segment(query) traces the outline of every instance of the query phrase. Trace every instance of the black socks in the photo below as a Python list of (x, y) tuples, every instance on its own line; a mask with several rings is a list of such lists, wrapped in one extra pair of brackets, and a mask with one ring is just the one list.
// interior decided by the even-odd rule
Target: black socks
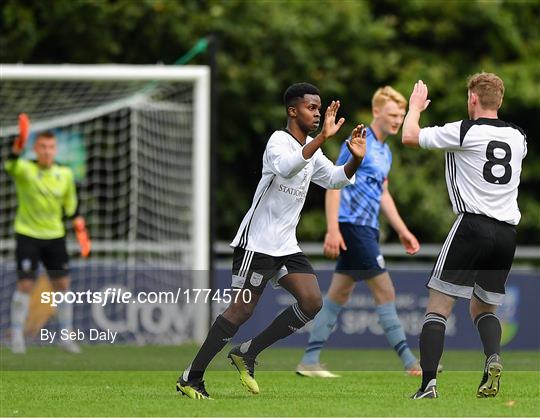
[(500, 346), (502, 330), (499, 320), (492, 312), (486, 312), (479, 315), (475, 318), (474, 323), (478, 330), (480, 335), (486, 357), (488, 357), (494, 354), (500, 354)]
[[(192, 363), (184, 372), (184, 380), (190, 380), (204, 377), (203, 376), (204, 372), (211, 361), (223, 348), (231, 338), (235, 335), (238, 330), (238, 326), (234, 325), (221, 315), (219, 315), (212, 326), (205, 341), (199, 350)], [(187, 371), (189, 377), (185, 377)]]
[(249, 342), (245, 343), (241, 349), (242, 352), (245, 353), (251, 357), (255, 357), (266, 348), (278, 341), (288, 336), (297, 330), (301, 328), (312, 319), (302, 312), (297, 303), (296, 303), (286, 309), (276, 317), (272, 323), (263, 331)]
[(420, 338), (420, 363), (423, 373), (421, 389), (424, 390), (430, 381), (436, 378), (438, 365), (443, 352), (444, 344), (444, 339), (447, 319), (442, 315), (435, 313), (426, 314)]

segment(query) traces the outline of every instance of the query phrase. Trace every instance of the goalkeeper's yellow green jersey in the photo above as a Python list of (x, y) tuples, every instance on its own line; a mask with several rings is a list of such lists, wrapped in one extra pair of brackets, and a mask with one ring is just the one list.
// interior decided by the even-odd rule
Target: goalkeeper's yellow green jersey
[(42, 168), (36, 162), (19, 158), (7, 160), (4, 166), (6, 170), (14, 179), (16, 188), (18, 204), (15, 220), (15, 232), (27, 236), (38, 239), (54, 239), (63, 237), (65, 233), (63, 216), (72, 217), (77, 207), (77, 198), (73, 174), (70, 168), (55, 164), (48, 168)]

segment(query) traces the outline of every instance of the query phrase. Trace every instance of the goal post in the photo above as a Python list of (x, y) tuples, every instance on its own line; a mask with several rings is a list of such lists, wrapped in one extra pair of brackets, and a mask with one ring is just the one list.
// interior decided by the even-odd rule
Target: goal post
[[(209, 66), (127, 65), (24, 65), (0, 64), (0, 148), (2, 163), (7, 156), (13, 137), (17, 135), (17, 114), (25, 111), (31, 118), (31, 133), (53, 129), (59, 140), (59, 160), (68, 159), (78, 178), (82, 216), (86, 217), (93, 243), (93, 257), (87, 262), (74, 261), (91, 285), (101, 285), (99, 278), (105, 260), (117, 270), (120, 265), (132, 273), (127, 277), (137, 277), (137, 271), (158, 270), (154, 275), (144, 274), (145, 281), (154, 281), (164, 288), (174, 287), (174, 275), (163, 282), (163, 270), (178, 269), (190, 273), (191, 281), (182, 283), (182, 287), (210, 288), (210, 70)], [(12, 263), (14, 246), (12, 225), (16, 206), (13, 183), (1, 168), (0, 180), (0, 260)], [(190, 316), (193, 321), (188, 334), (180, 333), (170, 341), (192, 340), (202, 342), (206, 336), (210, 314), (210, 304), (201, 304)], [(8, 316), (9, 300), (4, 291), (0, 296), (0, 325), (5, 328)], [(137, 341), (152, 341), (148, 334), (135, 337)], [(135, 288), (138, 280), (130, 278), (125, 283)], [(10, 273), (9, 279), (11, 291), (14, 284), (14, 273)], [(69, 250), (74, 250), (75, 246), (68, 233)]]

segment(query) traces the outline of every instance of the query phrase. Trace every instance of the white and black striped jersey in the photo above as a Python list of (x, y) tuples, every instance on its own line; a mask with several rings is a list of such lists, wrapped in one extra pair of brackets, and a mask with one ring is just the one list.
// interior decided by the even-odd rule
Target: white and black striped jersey
[(467, 213), (480, 214), (514, 225), (519, 223), (521, 216), (517, 202), (522, 162), (527, 152), (526, 136), (521, 128), (498, 119), (480, 118), (476, 120), (464, 120), (447, 124), (442, 127), (428, 127), (420, 130), (419, 143), (421, 148), (446, 150), (446, 184), (455, 214)]
[[(262, 176), (255, 193), (251, 207), (243, 219), (236, 236), (230, 246), (262, 253), (276, 257), (293, 254), (301, 251), (296, 238), (296, 229), (305, 200), (309, 185), (311, 181), (327, 189), (340, 189), (347, 185), (354, 184), (355, 177), (348, 179), (345, 174), (343, 166), (335, 166), (323, 153), (320, 149), (309, 160), (305, 160), (302, 155), (303, 146), (287, 130), (277, 130), (271, 136), (266, 146), (263, 158)], [(307, 137), (306, 144), (314, 139)]]

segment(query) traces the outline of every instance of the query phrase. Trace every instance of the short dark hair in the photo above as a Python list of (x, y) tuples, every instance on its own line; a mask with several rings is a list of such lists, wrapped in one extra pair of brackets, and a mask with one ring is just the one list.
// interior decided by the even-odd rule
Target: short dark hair
[(303, 82), (299, 83), (296, 83), (288, 87), (285, 92), (283, 97), (286, 108), (290, 106), (294, 106), (298, 100), (303, 98), (305, 94), (316, 95), (320, 95), (319, 89), (315, 86), (309, 83)]
[(56, 135), (51, 131), (42, 131), (44, 132), (40, 132), (35, 136), (36, 140), (40, 138), (51, 138), (55, 139), (56, 137)]

